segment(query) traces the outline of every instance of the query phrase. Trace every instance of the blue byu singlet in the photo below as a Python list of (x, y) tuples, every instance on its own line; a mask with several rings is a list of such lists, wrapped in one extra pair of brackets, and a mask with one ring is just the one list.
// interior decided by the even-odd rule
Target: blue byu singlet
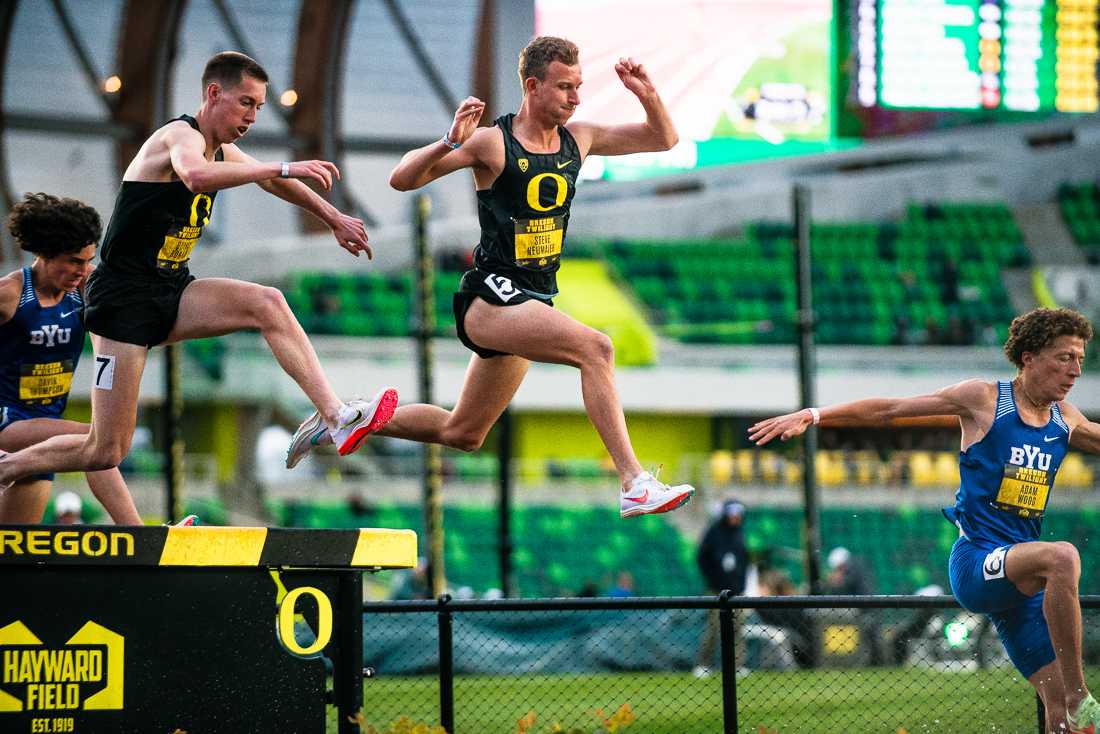
[(1041, 521), (1057, 471), (1068, 449), (1069, 430), (1056, 403), (1051, 405), (1051, 418), (1044, 427), (1033, 427), (1024, 423), (1017, 412), (1011, 382), (999, 381), (996, 411), (993, 425), (983, 438), (960, 454), (961, 487), (957, 490), (955, 507), (944, 509), (945, 516), (959, 527), (967, 538), (979, 545), (999, 546), (1037, 540), (1041, 531)]
[[(60, 417), (65, 407), (75, 369), (83, 347), (85, 331), (80, 317), (83, 301), (77, 291), (65, 293), (57, 305), (44, 307), (40, 304), (33, 286), (32, 268), (23, 267), (23, 287), (18, 307), (10, 320), (0, 326), (0, 342), (3, 358), (0, 368), (0, 409), (6, 412), (9, 408), (25, 417)], [(9, 416), (0, 416), (0, 424), (5, 423)]]

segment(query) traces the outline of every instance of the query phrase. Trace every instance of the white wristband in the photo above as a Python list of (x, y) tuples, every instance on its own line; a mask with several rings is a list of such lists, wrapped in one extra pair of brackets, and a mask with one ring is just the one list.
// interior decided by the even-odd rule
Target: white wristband
[(280, 177), (285, 179), (290, 177), (290, 162), (281, 162)]
[(452, 142), (449, 138), (447, 133), (440, 139), (443, 144), (453, 150), (457, 150), (461, 147), (461, 143)]
[(821, 418), (819, 409), (811, 407), (806, 409), (811, 413), (813, 425), (817, 425), (820, 423)]

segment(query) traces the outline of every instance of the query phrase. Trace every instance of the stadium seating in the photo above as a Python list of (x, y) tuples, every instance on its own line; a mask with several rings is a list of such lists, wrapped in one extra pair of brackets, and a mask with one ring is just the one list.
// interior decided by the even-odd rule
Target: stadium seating
[[(1027, 266), (1031, 259), (1009, 208), (998, 204), (913, 204), (899, 223), (815, 224), (812, 229), (815, 300), (818, 317), (818, 341), (828, 344), (973, 343), (1003, 339), (1013, 314), (1000, 277), (1002, 268)], [(688, 342), (738, 344), (793, 343), (796, 296), (793, 234), (788, 224), (759, 222), (749, 225), (742, 237), (708, 240), (581, 242), (571, 245), (570, 257), (603, 257), (610, 263), (620, 282), (645, 308), (649, 318), (665, 335)], [(288, 301), (308, 332), (361, 336), (408, 336), (414, 328), (412, 275), (302, 273), (293, 275), (285, 285)], [(443, 270), (435, 279), (436, 334), (454, 334), (451, 296), (461, 273)]]
[[(289, 304), (306, 331), (319, 334), (337, 334), (353, 336), (394, 337), (411, 335), (416, 327), (415, 290), (413, 274), (406, 272), (392, 274), (299, 272), (292, 275), (283, 288)], [(452, 297), (461, 273), (452, 271), (437, 272), (434, 283), (436, 335), (454, 334), (454, 319), (452, 309)]]
[(1064, 184), (1058, 190), (1058, 199), (1063, 218), (1076, 243), (1082, 248), (1089, 263), (1093, 265), (1100, 264), (1100, 191), (1095, 183), (1086, 183)]
[[(1001, 338), (1013, 314), (999, 274), (1002, 268), (1026, 266), (1031, 260), (1008, 206), (983, 204), (911, 205), (901, 223), (814, 224), (812, 230), (815, 300), (818, 317), (818, 339), (823, 343), (877, 344), (906, 343), (977, 343), (987, 328)], [(750, 224), (742, 240), (655, 242), (616, 242), (606, 245), (606, 254), (667, 334), (689, 341), (728, 343), (787, 343), (794, 340), (793, 315), (795, 309), (794, 252), (791, 227), (785, 223)]]

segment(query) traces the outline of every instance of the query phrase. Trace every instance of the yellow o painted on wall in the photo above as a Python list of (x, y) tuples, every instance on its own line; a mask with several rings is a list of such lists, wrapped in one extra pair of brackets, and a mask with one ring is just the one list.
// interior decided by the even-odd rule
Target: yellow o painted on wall
[[(562, 206), (566, 199), (569, 189), (569, 185), (565, 178), (558, 173), (546, 172), (533, 177), (529, 182), (527, 189), (527, 204), (534, 210), (544, 212)], [(539, 195), (541, 181), (545, 178), (549, 178), (555, 181), (557, 186), (554, 205), (542, 207)]]
[[(333, 616), (331, 602), (325, 593), (314, 587), (298, 587), (288, 592), (279, 606), (277, 631), (280, 643), (291, 653), (303, 657), (312, 657), (321, 651), (331, 640)], [(318, 607), (318, 628), (315, 641), (306, 648), (299, 645), (294, 634), (294, 619), (296, 615), (295, 609), (298, 598), (307, 593), (315, 599)]]

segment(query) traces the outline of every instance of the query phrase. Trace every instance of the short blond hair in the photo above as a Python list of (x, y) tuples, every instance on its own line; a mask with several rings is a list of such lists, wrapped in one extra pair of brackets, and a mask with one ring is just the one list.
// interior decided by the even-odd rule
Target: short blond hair
[(541, 81), (545, 80), (547, 68), (554, 61), (558, 61), (568, 66), (576, 65), (579, 61), (579, 48), (569, 40), (558, 37), (548, 36), (535, 37), (520, 53), (518, 68), (519, 79), (522, 87), (526, 79), (533, 77)]

